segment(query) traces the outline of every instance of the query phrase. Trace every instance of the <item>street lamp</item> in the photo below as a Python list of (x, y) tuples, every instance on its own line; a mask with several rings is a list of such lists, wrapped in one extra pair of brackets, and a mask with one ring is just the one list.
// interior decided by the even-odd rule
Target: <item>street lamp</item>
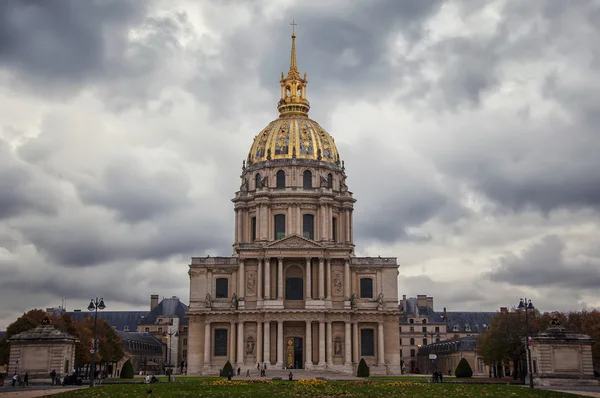
[(528, 315), (528, 310), (533, 310), (534, 307), (531, 301), (526, 298), (521, 298), (519, 304), (517, 308), (525, 310), (526, 332), (526, 347), (528, 360), (529, 374), (529, 382), (530, 388), (534, 388), (533, 379), (533, 371), (531, 354), (530, 347), (530, 343)]
[(104, 303), (103, 298), (96, 298), (91, 300), (87, 309), (90, 311), (95, 311), (94, 320), (94, 324), (93, 339), (91, 351), (91, 368), (90, 383), (90, 387), (94, 387), (95, 375), (95, 355), (98, 348), (97, 339), (97, 322), (98, 310), (104, 310), (106, 307)]
[(173, 336), (178, 336), (178, 332), (173, 332), (169, 327), (167, 332), (163, 335), (167, 338), (168, 342), (168, 365), (167, 363), (168, 371), (168, 382), (171, 382), (172, 365), (171, 362), (171, 341)]

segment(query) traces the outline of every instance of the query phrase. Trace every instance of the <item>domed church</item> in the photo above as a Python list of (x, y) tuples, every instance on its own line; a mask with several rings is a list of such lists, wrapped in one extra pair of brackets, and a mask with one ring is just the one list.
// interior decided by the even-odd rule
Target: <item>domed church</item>
[(323, 370), (354, 374), (361, 358), (369, 365), (371, 375), (400, 374), (400, 343), (397, 274), (397, 258), (355, 257), (354, 252), (353, 196), (346, 183), (345, 169), (332, 136), (315, 121), (309, 118), (310, 103), (307, 99), (307, 74), (300, 75), (297, 65), (295, 42), (296, 34), (292, 32), (290, 67), (287, 76), (281, 75), (280, 85), (279, 116), (256, 135), (242, 169), (240, 189), (233, 199), (235, 214), (234, 254), (230, 257), (193, 257), (189, 266), (190, 288), (188, 351), (188, 375), (216, 375), (228, 360), (236, 368), (256, 370), (258, 364), (269, 369), (306, 369), (316, 373)]

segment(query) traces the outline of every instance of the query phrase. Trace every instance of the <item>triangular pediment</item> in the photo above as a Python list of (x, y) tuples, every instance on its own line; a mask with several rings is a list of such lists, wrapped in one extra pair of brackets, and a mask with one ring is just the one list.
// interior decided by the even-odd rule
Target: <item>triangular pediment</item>
[(316, 242), (312, 240), (303, 237), (297, 234), (292, 234), (285, 237), (266, 246), (268, 248), (286, 249), (287, 248), (293, 249), (294, 248), (308, 248), (321, 249), (324, 247)]

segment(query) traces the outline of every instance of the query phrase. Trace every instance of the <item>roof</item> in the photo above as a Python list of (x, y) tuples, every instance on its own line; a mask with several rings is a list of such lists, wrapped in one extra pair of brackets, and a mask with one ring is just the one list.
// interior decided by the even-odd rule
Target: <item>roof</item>
[(73, 342), (79, 341), (76, 337), (61, 331), (50, 325), (41, 325), (34, 328), (14, 335), (7, 340), (12, 343), (20, 341), (41, 341), (46, 342), (50, 341), (69, 342)]
[[(447, 333), (456, 332), (462, 332), (464, 333), (475, 332), (479, 333), (484, 331), (489, 327), (492, 318), (498, 314), (498, 312), (446, 312), (447, 318)], [(455, 331), (454, 327), (458, 327)]]
[(151, 344), (156, 344), (160, 345), (164, 344), (163, 342), (151, 334), (146, 332), (132, 332), (116, 331), (117, 336), (118, 335), (122, 342), (130, 341), (141, 342)]
[(555, 325), (552, 325), (545, 330), (538, 333), (534, 336), (532, 338), (534, 342), (544, 344), (554, 344), (558, 343), (567, 344), (572, 343), (593, 344), (594, 340), (590, 336), (568, 330), (563, 326), (559, 324)]
[(442, 313), (435, 312), (431, 307), (425, 306), (417, 306), (417, 298), (410, 298), (406, 300), (407, 306), (404, 310), (403, 315), (400, 321), (401, 324), (409, 324), (408, 317), (414, 316), (423, 317), (427, 319), (427, 323), (434, 324), (444, 324), (444, 318)]
[(186, 318), (186, 313), (188, 309), (188, 306), (184, 304), (176, 297), (170, 298), (164, 298), (153, 310), (146, 314), (143, 320), (142, 324), (153, 324), (157, 323), (157, 318), (161, 316), (170, 317), (175, 317), (179, 318), (180, 325), (187, 325), (188, 321)]
[[(124, 331), (126, 328), (131, 331), (136, 331), (139, 322), (141, 322), (143, 318), (150, 313), (147, 311), (98, 311), (98, 317), (106, 321), (117, 330)], [(73, 318), (81, 321), (88, 316), (94, 316), (91, 312), (75, 311), (77, 312), (66, 312)]]
[(477, 340), (475, 336), (468, 336), (450, 340), (446, 340), (422, 346), (419, 350), (419, 354), (438, 353), (447, 353), (463, 351), (476, 351)]

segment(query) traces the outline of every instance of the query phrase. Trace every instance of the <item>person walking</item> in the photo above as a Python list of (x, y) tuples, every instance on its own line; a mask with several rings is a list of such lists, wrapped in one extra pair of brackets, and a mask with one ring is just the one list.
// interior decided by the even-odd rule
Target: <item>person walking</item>
[(28, 382), (29, 376), (27, 371), (24, 376), (24, 380), (23, 378), (24, 384), (26, 386), (28, 386)]
[(51, 378), (51, 385), (55, 385), (56, 383), (56, 371), (54, 368), (50, 374)]

